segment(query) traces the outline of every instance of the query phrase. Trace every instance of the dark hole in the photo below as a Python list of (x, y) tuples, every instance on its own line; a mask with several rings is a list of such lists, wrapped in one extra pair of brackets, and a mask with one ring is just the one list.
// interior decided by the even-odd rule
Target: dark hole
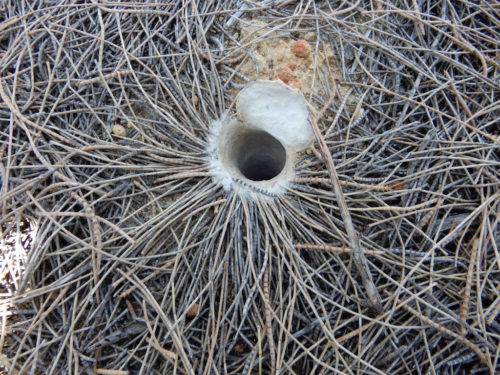
[(286, 150), (278, 140), (266, 132), (262, 131), (249, 131), (240, 135), (234, 145), (234, 153), (236, 165), (242, 174), (251, 181), (258, 181), (269, 180), (277, 176), (282, 170), (286, 161)]

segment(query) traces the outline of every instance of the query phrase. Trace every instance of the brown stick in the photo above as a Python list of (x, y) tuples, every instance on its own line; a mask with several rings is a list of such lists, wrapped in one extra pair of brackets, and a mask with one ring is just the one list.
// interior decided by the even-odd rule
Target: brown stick
[(96, 368), (94, 372), (97, 374), (104, 375), (128, 375), (130, 371), (126, 370), (116, 370), (108, 369)]
[(121, 71), (117, 71), (99, 76), (94, 78), (81, 80), (77, 82), (76, 82), (75, 86), (77, 87), (81, 87), (87, 85), (98, 82), (103, 82), (119, 76), (123, 76), (131, 73), (131, 71), (129, 70), (125, 70)]
[[(341, 253), (351, 253), (354, 251), (348, 247), (340, 246), (342, 247), (337, 246), (325, 245), (312, 244), (300, 243), (295, 243), (294, 246), (297, 249), (302, 249), (310, 251), (318, 250), (327, 251), (340, 254)], [(363, 249), (363, 254), (371, 256), (377, 256), (382, 255), (385, 253), (379, 250), (375, 250)]]
[[(479, 238), (475, 238), (472, 242), (471, 249), (470, 260), (467, 275), (466, 282), (463, 295), (463, 299), (462, 303), (460, 307), (460, 316), (463, 321), (466, 321), (470, 305), (470, 297), (471, 291), (472, 281), (475, 265), (475, 261), (477, 252), (480, 245), (480, 241)], [(465, 333), (465, 328), (463, 328), (463, 333)]]
[(498, 298), (494, 303), (493, 305), (496, 305), (490, 314), (490, 315), (487, 320), (487, 324), (491, 326), (495, 320), (497, 316), (500, 312), (500, 298)]
[[(342, 185), (351, 188), (366, 190), (375, 191), (389, 192), (393, 189), (388, 185), (372, 185), (354, 182), (341, 180), (340, 183)], [(318, 177), (298, 177), (293, 180), (293, 182), (300, 183), (309, 183), (325, 185), (330, 185), (330, 179)]]
[(325, 141), (319, 129), (314, 116), (310, 115), (310, 119), (312, 127), (319, 144), (325, 160), (328, 171), (332, 181), (334, 193), (335, 193), (340, 210), (353, 253), (353, 258), (356, 269), (360, 273), (364, 287), (372, 309), (377, 314), (381, 314), (383, 310), (380, 296), (374, 284), (365, 255), (361, 249), (358, 236), (352, 222), (351, 216), (348, 210), (345, 199), (343, 195), (339, 180), (334, 166), (332, 158)]
[(271, 312), (270, 296), (269, 289), (269, 268), (266, 268), (264, 273), (262, 286), (264, 299), (265, 317), (266, 334), (267, 336), (269, 351), (271, 366), (271, 374), (276, 374), (276, 355), (274, 342), (273, 337), (272, 323)]
[(215, 59), (210, 55), (202, 51), (197, 44), (194, 44), (196, 50), (202, 58), (209, 61), (213, 61), (215, 65), (223, 64), (228, 65), (239, 63), (247, 54), (246, 52), (243, 52), (239, 55), (234, 58), (227, 58)]

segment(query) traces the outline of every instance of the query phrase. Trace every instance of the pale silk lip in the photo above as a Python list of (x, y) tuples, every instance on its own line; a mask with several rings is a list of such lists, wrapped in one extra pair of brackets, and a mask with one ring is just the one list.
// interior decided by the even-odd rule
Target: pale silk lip
[(236, 102), (237, 116), (213, 123), (209, 149), (211, 157), (210, 164), (215, 180), (227, 190), (236, 190), (243, 194), (251, 191), (263, 193), (266, 197), (284, 194), (286, 185), (294, 178), (294, 166), (297, 152), (309, 146), (315, 137), (308, 119), (309, 113), (306, 101), (299, 91), (293, 89), (278, 81), (255, 81), (246, 86), (238, 95)]
[(314, 138), (314, 134), (308, 120), (309, 113), (306, 102), (300, 91), (293, 89), (279, 81), (255, 81), (246, 86), (239, 94), (236, 102), (237, 112), (239, 120), (247, 126), (266, 131), (281, 142), (284, 146), (297, 149), (301, 149), (310, 145)]

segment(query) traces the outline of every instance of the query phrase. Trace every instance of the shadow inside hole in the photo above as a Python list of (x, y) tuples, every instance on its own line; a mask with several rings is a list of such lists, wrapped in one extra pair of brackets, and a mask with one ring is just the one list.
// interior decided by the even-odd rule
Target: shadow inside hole
[(235, 164), (239, 171), (248, 179), (254, 181), (262, 181), (269, 180), (280, 174), (284, 167), (286, 162), (286, 151), (282, 144), (275, 138), (265, 131), (252, 130), (240, 134), (234, 142), (233, 146), (233, 155)]

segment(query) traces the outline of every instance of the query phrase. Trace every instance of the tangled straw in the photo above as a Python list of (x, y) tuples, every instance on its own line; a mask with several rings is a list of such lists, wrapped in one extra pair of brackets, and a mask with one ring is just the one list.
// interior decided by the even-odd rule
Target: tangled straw
[[(84, 1), (6, 0), (0, 18), (0, 208), (1, 294), (0, 366), (9, 373), (148, 374), (173, 373), (192, 374), (273, 372), (285, 374), (367, 373), (374, 374), (439, 373), (498, 373), (500, 289), (499, 216), (500, 188), (498, 119), (500, 115), (498, 45), (500, 39), (499, 10), (493, 2), (417, 2), (177, 1), (164, 4)], [(315, 65), (311, 87), (302, 87), (311, 108), (323, 108), (316, 124), (337, 173), (347, 209), (361, 249), (352, 248), (331, 184), (325, 158), (316, 144), (296, 160), (296, 177), (284, 195), (266, 196), (254, 188), (251, 199), (223, 189), (211, 177), (207, 147), (211, 124), (232, 112), (235, 92), (250, 79), (240, 70), (243, 63), (257, 60), (258, 45), (264, 38), (300, 39), (311, 33), (314, 58), (328, 49), (335, 51), (330, 71)], [(374, 315), (366, 284), (354, 262), (354, 253), (366, 257), (365, 267), (382, 305)], [(266, 24), (264, 32), (251, 41), (239, 41), (239, 32), (256, 19)], [(328, 76), (337, 68), (340, 77), (334, 86)], [(114, 134), (113, 126), (121, 125), (126, 133)]]

